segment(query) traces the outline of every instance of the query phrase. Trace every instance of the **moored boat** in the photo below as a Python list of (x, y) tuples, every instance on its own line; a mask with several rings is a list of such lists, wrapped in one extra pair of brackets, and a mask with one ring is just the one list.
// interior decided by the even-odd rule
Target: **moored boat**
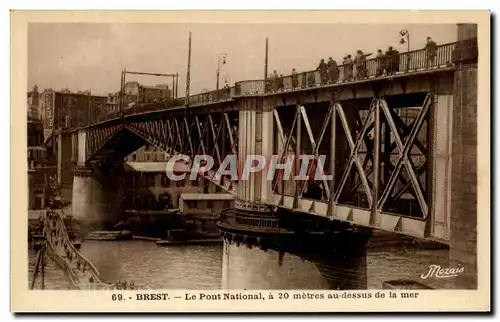
[(199, 239), (177, 240), (159, 240), (154, 243), (159, 246), (174, 246), (191, 245), (195, 245), (202, 246), (207, 245), (222, 244), (224, 239), (220, 238), (205, 238), (203, 239)]
[(384, 290), (385, 289), (403, 289), (407, 290), (414, 289), (422, 289), (420, 290), (429, 289), (433, 289), (432, 287), (410, 279), (396, 279), (398, 280), (394, 280), (384, 281), (382, 285)]
[(85, 238), (85, 239), (90, 240), (104, 240), (108, 241), (119, 240), (127, 240), (132, 239), (132, 232), (128, 230), (120, 230), (118, 231), (95, 231), (89, 232)]

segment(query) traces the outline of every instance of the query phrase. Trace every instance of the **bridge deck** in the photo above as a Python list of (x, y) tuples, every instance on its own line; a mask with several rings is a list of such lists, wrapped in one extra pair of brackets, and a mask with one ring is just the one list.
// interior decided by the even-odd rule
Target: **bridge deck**
[[(111, 164), (147, 142), (166, 151), (171, 155), (183, 154), (191, 163), (197, 153), (210, 154), (217, 159), (215, 166), (221, 166), (222, 155), (229, 152), (240, 157), (256, 152), (256, 107), (263, 106), (272, 109), (272, 113), (263, 114), (259, 140), (279, 138), (283, 147), (281, 154), (295, 145), (295, 155), (311, 152), (318, 155), (325, 130), (330, 127), (330, 146), (327, 150), (327, 140), (323, 141), (324, 151), (329, 151), (332, 164), (338, 161), (346, 167), (334, 175), (340, 179), (336, 192), (331, 195), (328, 181), (323, 182), (323, 201), (303, 198), (304, 188), (295, 186), (296, 196), (292, 197), (274, 193), (276, 184), (258, 201), (280, 207), (385, 230), (426, 238), (433, 223), (429, 215), (428, 198), (432, 183), (430, 167), (419, 161), (433, 160), (428, 145), (433, 136), (428, 125), (434, 126), (434, 118), (429, 111), (439, 87), (440, 96), (450, 96), (452, 91), (453, 53), (456, 43), (439, 46), (434, 61), (429, 61), (426, 49), (401, 54), (397, 70), (381, 74), (379, 64), (375, 59), (367, 62), (367, 74), (350, 75), (352, 66), (339, 65), (337, 77), (316, 70), (282, 77), (238, 82), (235, 87), (194, 95), (186, 98), (133, 107), (122, 111), (122, 115), (107, 115), (108, 121), (99, 119), (77, 135), (74, 141), (83, 146), (77, 150), (80, 164)], [(242, 200), (252, 201), (256, 195), (249, 185), (237, 190), (238, 183), (223, 177), (222, 181), (214, 179), (214, 170), (203, 173), (205, 178)], [(372, 150), (371, 146), (375, 146), (371, 132), (376, 127), (379, 134), (376, 142), (384, 142), (384, 152)], [(353, 204), (351, 195), (363, 188), (366, 199)], [(397, 112), (401, 109), (419, 113), (402, 119)], [(445, 229), (440, 229), (434, 236), (448, 238)], [(266, 142), (266, 154), (277, 144)], [(414, 199), (401, 206), (409, 192)], [(383, 162), (384, 182), (379, 177)], [(283, 106), (295, 106), (295, 111), (291, 108), (278, 110)], [(324, 123), (338, 117), (340, 122)], [(414, 157), (415, 145), (420, 151)], [(418, 168), (410, 163), (418, 160)], [(266, 96), (281, 96), (277, 100)], [(317, 106), (305, 106), (309, 101)], [(369, 161), (368, 154), (375, 156)], [(384, 138), (380, 134), (383, 126)], [(359, 173), (360, 180), (354, 180)], [(258, 96), (267, 98), (253, 99)], [(415, 208), (418, 214), (411, 212)]]
[(347, 86), (354, 86), (364, 83), (385, 80), (389, 80), (451, 70), (455, 68), (453, 62), (453, 52), (458, 42), (438, 45), (435, 58), (429, 62), (427, 58), (427, 52), (425, 48), (399, 54), (399, 63), (394, 73), (390, 75), (386, 73), (378, 75), (378, 64), (375, 58), (367, 60), (365, 76), (358, 79), (356, 70), (352, 78), (344, 77), (346, 65), (338, 64), (338, 76), (336, 81), (325, 81), (319, 71), (315, 70), (279, 77), (275, 79), (266, 79), (248, 80), (237, 82), (234, 87), (201, 93), (185, 97), (125, 108), (122, 113), (115, 112), (106, 114), (96, 113), (83, 113), (96, 116), (89, 122), (72, 121), (72, 125), (63, 131), (78, 131), (89, 127), (100, 126), (109, 123), (121, 123), (128, 119), (143, 115), (153, 114), (168, 111), (182, 111), (191, 108), (227, 103), (241, 97), (284, 94), (288, 93)]
[(74, 287), (81, 290), (89, 290), (114, 289), (113, 285), (104, 283), (100, 280), (98, 271), (90, 261), (77, 251), (70, 240), (61, 214), (57, 212), (48, 212), (43, 216), (44, 228), (44, 235), (49, 256), (55, 261), (60, 268), (64, 270)]

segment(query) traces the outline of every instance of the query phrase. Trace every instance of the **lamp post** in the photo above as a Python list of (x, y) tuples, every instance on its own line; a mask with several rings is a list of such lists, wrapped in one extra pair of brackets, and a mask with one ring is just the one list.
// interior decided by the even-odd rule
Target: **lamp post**
[[(409, 32), (405, 29), (403, 29), (399, 32), (401, 37), (400, 42), (402, 44), (408, 43), (407, 44), (407, 55), (406, 72), (408, 72), (410, 63), (410, 36)], [(405, 39), (406, 36), (406, 41)]]
[(226, 60), (227, 54), (225, 53), (219, 53), (218, 56), (218, 63), (217, 72), (216, 70), (217, 78), (216, 87), (217, 99), (219, 96), (219, 80), (220, 70), (221, 60), (223, 65), (226, 64)]

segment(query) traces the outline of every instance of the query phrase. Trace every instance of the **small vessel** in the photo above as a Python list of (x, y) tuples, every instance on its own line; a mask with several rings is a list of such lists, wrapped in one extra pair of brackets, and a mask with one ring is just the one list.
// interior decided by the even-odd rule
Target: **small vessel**
[(131, 238), (135, 240), (150, 241), (158, 241), (162, 239), (155, 237), (141, 236), (137, 236), (135, 235)]
[(87, 234), (86, 238), (84, 239), (91, 240), (104, 240), (108, 241), (121, 240), (127, 240), (132, 239), (132, 232), (128, 230), (119, 230), (117, 231), (93, 231)]
[(173, 246), (192, 245), (207, 245), (222, 244), (224, 239), (220, 238), (206, 238), (204, 239), (199, 239), (177, 240), (158, 240), (154, 243), (159, 246)]
[(201, 235), (193, 235), (184, 229), (170, 229), (168, 233), (167, 239), (164, 239), (155, 241), (156, 245), (161, 246), (171, 246), (194, 245), (206, 245), (221, 244), (223, 243), (223, 239), (217, 235), (211, 235), (207, 234)]
[(36, 234), (32, 235), (32, 240), (31, 238), (33, 249), (36, 251), (40, 250), (42, 246), (42, 243), (44, 239), (44, 236), (40, 234)]
[(395, 280), (391, 280), (383, 282), (383, 289), (403, 289), (407, 290), (416, 289), (433, 289), (433, 288), (429, 286), (413, 280), (407, 279), (399, 279)]
[[(41, 247), (45, 239), (46, 238), (42, 235), (36, 234), (38, 235), (32, 235), (32, 245), (34, 250), (38, 251)], [(79, 249), (81, 246), (82, 242), (82, 238), (76, 237), (74, 237), (70, 239), (73, 245), (76, 249)]]
[(72, 243), (75, 248), (78, 249), (80, 248), (83, 240), (82, 236), (76, 231), (70, 228), (71, 229), (67, 229), (68, 236)]
[(80, 239), (74, 239), (76, 240), (72, 240), (72, 242), (73, 246), (77, 249), (81, 248), (82, 240)]

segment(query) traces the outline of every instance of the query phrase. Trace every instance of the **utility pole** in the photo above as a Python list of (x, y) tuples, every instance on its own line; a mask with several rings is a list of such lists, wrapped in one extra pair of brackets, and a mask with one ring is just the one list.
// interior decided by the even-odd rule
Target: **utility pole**
[(268, 37), (266, 37), (265, 55), (265, 64), (264, 69), (265, 67), (264, 74), (264, 79), (266, 82), (267, 84), (268, 70)]
[(222, 60), (223, 65), (226, 64), (226, 60), (227, 54), (225, 53), (221, 53), (219, 54), (218, 55), (218, 65), (216, 73), (217, 77), (216, 88), (216, 95), (218, 99), (219, 97), (219, 82), (220, 68), (221, 58)]
[(171, 99), (173, 99), (176, 97), (174, 96), (175, 90), (175, 74), (172, 78), (172, 82), (171, 95)]
[(41, 247), (41, 289), (44, 290), (45, 288), (45, 261), (46, 245), (46, 241), (43, 241)]
[(124, 96), (125, 78), (125, 69), (122, 69), (121, 79), (120, 96), (120, 100), (119, 105), (121, 121), (122, 125), (123, 125), (124, 113)]
[(191, 59), (191, 30), (189, 33), (188, 53), (188, 64), (187, 68), (186, 85), (186, 105), (190, 104), (189, 103), (190, 85), (190, 77)]
[(175, 89), (176, 87), (175, 95), (176, 100), (178, 97), (178, 83), (179, 75), (180, 74), (176, 73), (176, 84)]
[(91, 122), (91, 90), (89, 90), (88, 95), (88, 128), (90, 129), (92, 123)]

